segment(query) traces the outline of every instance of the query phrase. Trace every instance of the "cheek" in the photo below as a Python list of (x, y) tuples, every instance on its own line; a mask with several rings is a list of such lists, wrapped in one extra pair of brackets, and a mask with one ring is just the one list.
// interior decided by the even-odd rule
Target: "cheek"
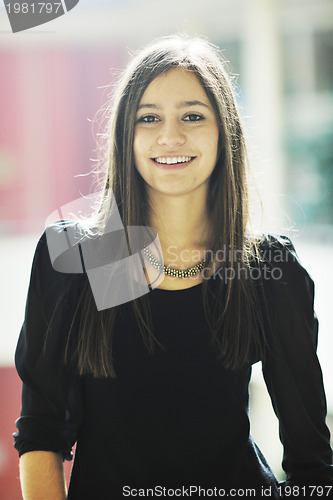
[(133, 150), (134, 156), (137, 154), (139, 146), (138, 134), (135, 131), (133, 142)]
[(151, 142), (147, 136), (143, 133), (140, 131), (134, 134), (134, 138), (133, 147), (134, 158), (138, 161), (144, 156), (144, 157), (149, 156), (149, 151), (151, 151)]
[(137, 137), (137, 133), (134, 137), (133, 148), (133, 153), (135, 166), (138, 167), (138, 165), (139, 165), (142, 152), (141, 151), (141, 142), (139, 137)]
[(220, 144), (220, 135), (218, 130), (214, 130), (212, 133), (211, 138), (211, 146), (213, 154), (216, 158), (216, 160), (219, 154)]
[(206, 136), (206, 140), (202, 142), (202, 147), (203, 151), (205, 151), (207, 159), (208, 158), (213, 159), (217, 159), (218, 155), (219, 145), (219, 137), (215, 135), (213, 131), (212, 133)]

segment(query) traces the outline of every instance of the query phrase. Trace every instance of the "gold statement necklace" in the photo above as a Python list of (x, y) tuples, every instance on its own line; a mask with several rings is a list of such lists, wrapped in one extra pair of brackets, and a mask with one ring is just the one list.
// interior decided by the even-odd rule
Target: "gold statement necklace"
[(194, 276), (201, 272), (204, 268), (205, 262), (204, 260), (196, 265), (186, 269), (181, 269), (171, 268), (165, 265), (161, 264), (155, 257), (148, 247), (144, 247), (143, 251), (149, 262), (156, 270), (162, 271), (165, 275), (174, 277), (179, 278), (186, 278)]

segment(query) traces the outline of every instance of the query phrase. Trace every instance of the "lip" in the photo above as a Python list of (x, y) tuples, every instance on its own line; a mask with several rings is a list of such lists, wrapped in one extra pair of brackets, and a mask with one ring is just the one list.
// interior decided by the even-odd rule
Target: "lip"
[[(197, 157), (196, 156), (188, 155), (183, 155), (175, 154), (173, 155), (162, 155), (150, 158), (151, 161), (154, 165), (155, 166), (164, 170), (180, 170), (184, 169), (189, 166), (194, 162)], [(175, 164), (167, 163), (159, 163), (155, 161), (155, 158), (167, 158), (165, 159), (178, 157), (180, 156), (190, 157), (193, 158), (189, 161), (181, 163), (173, 163)]]

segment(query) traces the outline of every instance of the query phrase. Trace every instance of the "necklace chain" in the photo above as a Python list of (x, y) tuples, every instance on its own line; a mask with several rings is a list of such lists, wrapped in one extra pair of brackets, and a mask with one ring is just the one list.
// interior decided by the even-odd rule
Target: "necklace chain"
[(162, 271), (165, 275), (174, 277), (179, 278), (186, 278), (194, 276), (201, 272), (204, 267), (205, 263), (206, 262), (202, 261), (194, 266), (186, 269), (181, 269), (171, 268), (165, 265), (161, 264), (161, 262), (157, 260), (153, 254), (148, 247), (144, 247), (143, 251), (149, 262), (155, 269)]

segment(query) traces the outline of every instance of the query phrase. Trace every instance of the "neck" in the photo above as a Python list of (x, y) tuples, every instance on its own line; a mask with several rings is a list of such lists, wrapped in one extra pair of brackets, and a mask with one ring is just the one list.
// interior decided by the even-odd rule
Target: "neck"
[(190, 193), (180, 196), (170, 196), (155, 192), (151, 192), (149, 197), (150, 207), (149, 222), (151, 226), (155, 228), (158, 234), (162, 248), (165, 249), (170, 246), (177, 247), (178, 251), (185, 249), (208, 248), (210, 237), (210, 225), (206, 205), (206, 197), (205, 193), (198, 197), (198, 193)]

